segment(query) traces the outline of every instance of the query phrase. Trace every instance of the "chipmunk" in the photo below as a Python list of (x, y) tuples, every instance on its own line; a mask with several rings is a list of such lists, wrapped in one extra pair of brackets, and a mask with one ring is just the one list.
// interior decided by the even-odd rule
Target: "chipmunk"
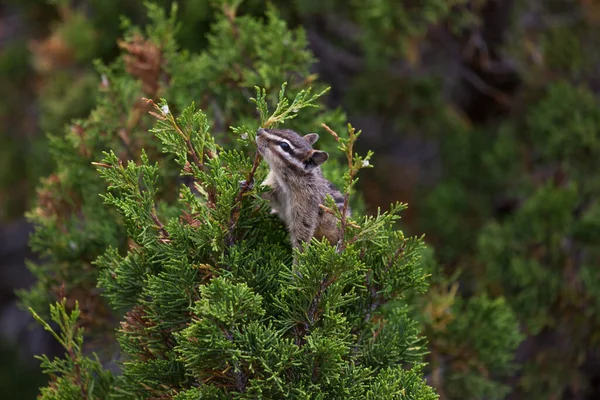
[(257, 149), (269, 165), (270, 171), (263, 184), (273, 189), (265, 194), (264, 198), (268, 199), (274, 212), (282, 219), (290, 233), (292, 246), (301, 249), (302, 243), (310, 241), (313, 236), (319, 239), (325, 237), (334, 245), (340, 238), (340, 231), (336, 224), (336, 217), (320, 208), (318, 204), (324, 204), (327, 193), (333, 198), (337, 206), (341, 210), (344, 203), (344, 198), (338, 189), (323, 176), (320, 166), (329, 158), (328, 153), (313, 149), (312, 145), (320, 138), (318, 134), (312, 133), (302, 136), (291, 130), (283, 129), (267, 129), (259, 128), (256, 134)]

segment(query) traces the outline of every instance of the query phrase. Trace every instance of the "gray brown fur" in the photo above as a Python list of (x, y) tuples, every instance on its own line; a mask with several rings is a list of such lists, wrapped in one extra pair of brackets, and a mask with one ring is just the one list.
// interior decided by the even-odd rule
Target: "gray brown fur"
[(318, 134), (313, 133), (302, 136), (291, 130), (269, 129), (261, 129), (257, 131), (256, 140), (258, 150), (270, 166), (270, 171), (263, 184), (273, 188), (264, 195), (270, 202), (272, 209), (282, 220), (290, 233), (293, 248), (301, 248), (303, 242), (309, 242), (313, 236), (319, 239), (326, 237), (333, 245), (340, 239), (340, 232), (336, 222), (336, 217), (322, 210), (318, 204), (324, 204), (327, 193), (333, 198), (338, 208), (343, 209), (344, 198), (338, 189), (323, 176), (320, 166), (328, 159), (328, 153), (311, 148), (318, 138)]

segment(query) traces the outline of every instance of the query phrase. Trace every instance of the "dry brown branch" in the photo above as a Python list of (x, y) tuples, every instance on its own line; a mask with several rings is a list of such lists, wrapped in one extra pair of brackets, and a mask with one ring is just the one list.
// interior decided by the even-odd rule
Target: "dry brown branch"
[(159, 80), (162, 62), (162, 52), (155, 44), (138, 34), (133, 36), (129, 41), (118, 40), (118, 46), (129, 53), (124, 56), (126, 71), (133, 76), (137, 77), (142, 83), (142, 88), (145, 93), (151, 97), (155, 96), (159, 87)]

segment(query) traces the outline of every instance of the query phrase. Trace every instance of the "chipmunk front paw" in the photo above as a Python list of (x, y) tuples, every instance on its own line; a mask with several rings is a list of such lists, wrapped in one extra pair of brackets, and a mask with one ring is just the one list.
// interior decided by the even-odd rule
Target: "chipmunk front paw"
[(248, 191), (249, 190), (253, 189), (254, 185), (254, 180), (252, 180), (248, 185), (247, 180), (242, 180), (238, 182), (240, 183), (239, 184), (240, 188), (247, 187)]

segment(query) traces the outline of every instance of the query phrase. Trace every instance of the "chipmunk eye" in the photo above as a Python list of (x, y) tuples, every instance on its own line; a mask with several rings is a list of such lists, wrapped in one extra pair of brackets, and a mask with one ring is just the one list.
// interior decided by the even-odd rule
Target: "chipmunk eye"
[(279, 145), (285, 152), (290, 152), (291, 150), (291, 148), (289, 144), (285, 142), (280, 142)]

